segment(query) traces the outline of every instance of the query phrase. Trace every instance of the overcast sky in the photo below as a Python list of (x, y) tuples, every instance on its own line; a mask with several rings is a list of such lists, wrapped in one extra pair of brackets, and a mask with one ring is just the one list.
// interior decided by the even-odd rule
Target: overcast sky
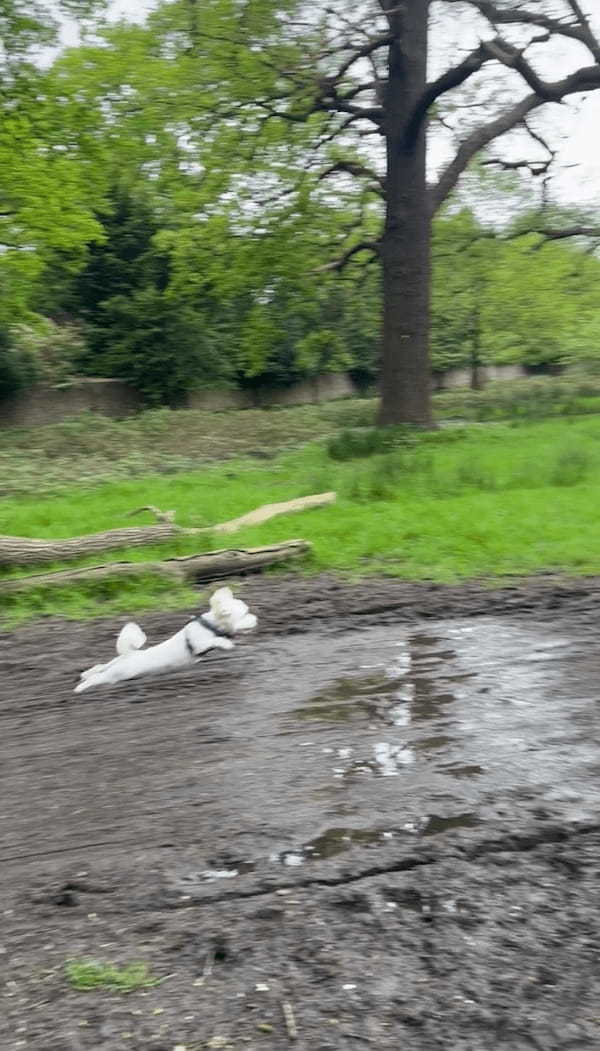
[[(585, 99), (570, 99), (562, 107), (552, 106), (544, 108), (544, 124), (558, 149), (551, 191), (564, 204), (578, 206), (600, 205), (600, 91), (590, 93)], [(109, 6), (109, 19), (141, 20), (156, 4), (156, 0), (112, 0)], [(565, 75), (572, 67), (566, 54), (563, 59), (558, 54), (550, 74), (551, 79)], [(67, 23), (63, 26), (62, 39), (65, 45), (77, 43), (77, 32), (74, 23)], [(445, 151), (441, 141), (432, 143), (431, 155), (443, 162)], [(471, 46), (464, 38), (464, 30), (460, 29), (461, 35), (459, 52)], [(590, 0), (589, 9), (600, 4), (600, 0)], [(600, 32), (600, 13), (593, 16)], [(588, 65), (589, 58), (579, 56), (579, 61)], [(455, 42), (447, 41), (450, 46)]]

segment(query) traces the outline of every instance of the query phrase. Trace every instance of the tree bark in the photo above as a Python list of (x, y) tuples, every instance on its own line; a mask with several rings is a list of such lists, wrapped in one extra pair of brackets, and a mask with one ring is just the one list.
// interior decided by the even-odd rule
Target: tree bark
[(288, 561), (306, 554), (312, 549), (310, 543), (303, 540), (292, 540), (257, 548), (223, 550), (147, 563), (120, 562), (79, 569), (29, 575), (25, 577), (0, 582), (0, 594), (11, 594), (42, 587), (61, 586), (98, 581), (116, 577), (134, 577), (147, 574), (165, 577), (175, 582), (204, 582), (249, 572), (256, 572), (268, 566)]
[(426, 81), (429, 0), (417, 0), (398, 5), (395, 0), (388, 0), (391, 11), (389, 19), (393, 37), (389, 52), (389, 72), (386, 93), (384, 130), (387, 147), (387, 193), (385, 227), (380, 250), (382, 264), (384, 309), (380, 407), (378, 421), (380, 425), (403, 424), (432, 426), (429, 353), (431, 212), (426, 177), (426, 119), (414, 122), (414, 112), (425, 91)]
[(173, 523), (165, 523), (151, 526), (131, 527), (66, 539), (48, 540), (0, 535), (0, 566), (23, 566), (73, 560), (90, 555), (94, 555), (123, 547), (136, 547), (161, 543), (180, 537), (214, 533), (231, 534), (242, 528), (261, 524), (277, 516), (321, 507), (334, 503), (336, 498), (335, 491), (303, 497), (280, 503), (264, 505), (235, 519), (208, 527), (196, 528), (179, 527)]

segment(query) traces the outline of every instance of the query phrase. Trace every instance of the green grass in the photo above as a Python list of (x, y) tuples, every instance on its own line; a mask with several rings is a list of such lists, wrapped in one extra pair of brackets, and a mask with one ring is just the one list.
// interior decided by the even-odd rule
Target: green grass
[[(169, 478), (226, 460), (271, 460), (284, 451), (317, 439), (330, 439), (334, 453), (340, 430), (373, 427), (376, 411), (376, 399), (351, 399), (343, 401), (290, 408), (212, 413), (197, 411), (152, 410), (120, 422), (90, 413), (42, 428), (0, 430), (0, 498), (25, 495), (54, 495), (75, 485), (90, 491), (106, 483), (135, 480), (154, 474)], [(600, 377), (575, 372), (555, 378), (549, 377), (489, 384), (483, 391), (458, 390), (434, 395), (435, 416), (441, 421), (486, 422), (508, 422), (516, 426), (545, 418), (581, 416), (600, 413)], [(371, 439), (360, 439), (366, 455), (382, 451), (389, 439), (371, 430)]]
[(145, 963), (135, 962), (119, 967), (110, 963), (103, 963), (91, 960), (69, 960), (65, 966), (65, 973), (67, 980), (72, 987), (78, 991), (86, 992), (99, 989), (125, 994), (160, 984), (161, 980), (153, 977)]
[(75, 484), (91, 490), (106, 482), (132, 479), (155, 473), (170, 477), (216, 461), (245, 458), (272, 459), (278, 452), (335, 433), (340, 427), (372, 424), (375, 416), (375, 400), (353, 400), (282, 409), (237, 411), (214, 413), (191, 410), (152, 410), (120, 422), (90, 413), (60, 423), (37, 428), (0, 430), (0, 497), (25, 494), (54, 494)]
[[(0, 504), (0, 533), (44, 537), (70, 536), (129, 524), (127, 511), (147, 503), (176, 511), (180, 525), (206, 525), (233, 517), (261, 504), (334, 488), (339, 496), (335, 506), (277, 519), (235, 535), (235, 546), (254, 546), (301, 536), (313, 543), (313, 555), (298, 568), (298, 572), (335, 571), (353, 576), (382, 573), (399, 577), (445, 581), (553, 571), (578, 574), (600, 572), (600, 516), (598, 512), (598, 488), (600, 484), (600, 418), (591, 416), (513, 426), (502, 424), (435, 432), (365, 457), (362, 447), (346, 449), (341, 435), (334, 460), (323, 442), (315, 442), (258, 465), (248, 461), (231, 462), (168, 477), (157, 475), (106, 484), (93, 489), (77, 486), (48, 498), (5, 498)], [(3, 623), (13, 624), (33, 615), (56, 613), (78, 617), (100, 614), (135, 613), (147, 608), (180, 608), (198, 601), (197, 593), (143, 576), (139, 580), (111, 581), (59, 591), (39, 588), (31, 595), (3, 596)], [(211, 545), (211, 538), (182, 538), (159, 547), (111, 553), (110, 558), (142, 561), (195, 551)], [(225, 546), (232, 541), (213, 537), (212, 547)]]

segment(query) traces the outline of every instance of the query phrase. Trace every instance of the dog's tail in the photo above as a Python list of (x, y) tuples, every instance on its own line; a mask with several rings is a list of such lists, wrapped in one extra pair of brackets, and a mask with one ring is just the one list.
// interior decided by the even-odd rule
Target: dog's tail
[(142, 629), (135, 622), (128, 622), (122, 629), (116, 641), (116, 648), (118, 655), (123, 656), (133, 651), (141, 649), (145, 645), (147, 638)]

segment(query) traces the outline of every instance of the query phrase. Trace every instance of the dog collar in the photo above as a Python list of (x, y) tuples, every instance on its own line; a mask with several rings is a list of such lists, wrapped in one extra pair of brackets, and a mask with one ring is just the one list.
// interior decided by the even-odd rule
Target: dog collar
[[(205, 620), (204, 614), (192, 619), (200, 623), (203, 627), (216, 637), (221, 637), (231, 639), (232, 635), (212, 625), (209, 621)], [(186, 634), (185, 636), (185, 645), (190, 657), (197, 657), (207, 650), (197, 653), (192, 646)]]
[(195, 618), (200, 624), (214, 635), (220, 637), (231, 639), (233, 638), (233, 633), (227, 632), (218, 628), (208, 621), (203, 614)]

